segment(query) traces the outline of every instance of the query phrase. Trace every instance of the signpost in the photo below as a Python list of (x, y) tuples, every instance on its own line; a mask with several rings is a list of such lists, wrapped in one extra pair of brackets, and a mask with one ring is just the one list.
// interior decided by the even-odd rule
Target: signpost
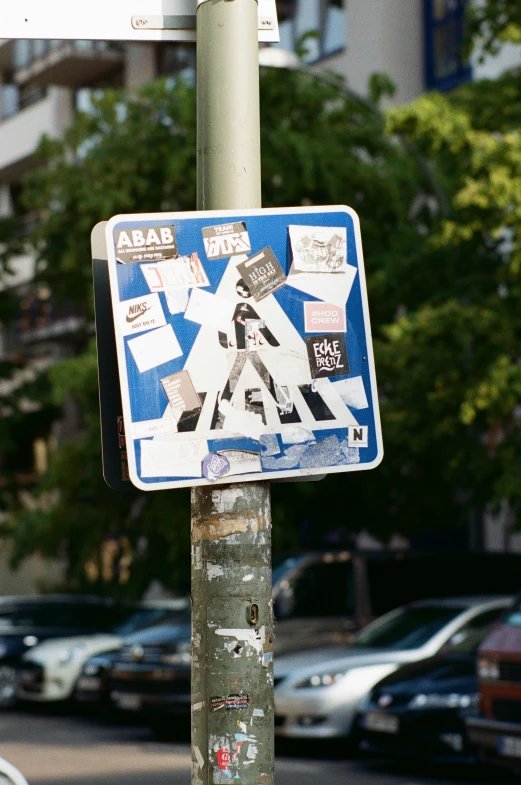
[[(25, 0), (0, 12), (0, 28), (5, 38), (197, 41), (197, 208), (204, 212), (116, 216), (108, 222), (104, 244), (101, 224), (92, 232), (98, 345), (108, 338), (108, 351), (100, 350), (100, 390), (107, 480), (119, 488), (122, 440), (115, 441), (120, 396), (113, 367), (116, 349), (118, 364), (130, 480), (142, 490), (190, 486), (192, 495), (191, 547), (192, 581), (192, 785), (237, 782), (243, 785), (273, 785), (273, 608), (271, 596), (270, 478), (312, 479), (325, 473), (373, 468), (383, 458), (359, 225), (355, 212), (342, 206), (261, 211), (258, 42), (279, 40), (274, 0), (93, 0), (83, 14), (71, 13), (69, 0)], [(114, 320), (108, 319), (107, 263)]]

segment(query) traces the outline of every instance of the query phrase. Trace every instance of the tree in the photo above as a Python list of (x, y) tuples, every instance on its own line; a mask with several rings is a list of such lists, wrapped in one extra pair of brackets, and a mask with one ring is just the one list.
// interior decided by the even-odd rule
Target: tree
[[(92, 113), (79, 115), (61, 141), (43, 139), (39, 152), (42, 165), (25, 181), (24, 200), (28, 209), (39, 211), (43, 218), (29, 240), (37, 259), (35, 281), (50, 287), (55, 301), (76, 301), (92, 320), (92, 292), (89, 237), (93, 224), (121, 212), (193, 209), (195, 202), (195, 89), (181, 80), (170, 79), (151, 84), (131, 95), (108, 91), (95, 101)], [(378, 280), (387, 266), (420, 253), (422, 241), (416, 225), (421, 209), (411, 223), (408, 212), (420, 193), (430, 193), (429, 179), (412, 152), (386, 133), (385, 120), (373, 101), (352, 95), (338, 78), (267, 70), (261, 75), (262, 105), (263, 192), (265, 205), (352, 203), (362, 215), (369, 272)], [(95, 349), (92, 341), (74, 358), (50, 370), (53, 400), (58, 406), (71, 396), (79, 403), (83, 421), (77, 439), (60, 444), (49, 469), (35, 489), (36, 509), (14, 511), (3, 531), (14, 539), (16, 560), (37, 549), (46, 554), (64, 553), (71, 578), (115, 591), (130, 575), (130, 585), (124, 589), (139, 595), (153, 576), (177, 587), (188, 580), (188, 493), (117, 493), (104, 486), (101, 469)], [(295, 545), (301, 512), (309, 501), (319, 506), (315, 485), (299, 485), (298, 504), (287, 504), (293, 487), (280, 485), (275, 490), (275, 545), (279, 548)], [(379, 321), (391, 319), (395, 306), (384, 295), (374, 307)], [(374, 81), (374, 93), (388, 90), (386, 80)], [(112, 554), (112, 568), (103, 570), (105, 554)]]
[[(498, 80), (467, 85), (446, 96), (432, 93), (383, 116), (373, 98), (389, 87), (381, 77), (372, 81), (373, 100), (355, 97), (337, 77), (271, 70), (263, 72), (261, 83), (264, 205), (348, 203), (361, 214), (386, 455), (378, 471), (329, 476), (323, 482), (273, 486), (275, 548), (349, 542), (350, 533), (366, 527), (383, 538), (397, 531), (416, 537), (438, 528), (457, 527), (488, 503), (506, 500), (517, 513), (521, 493), (518, 481), (521, 412), (520, 301), (521, 248), (519, 232), (521, 204), (520, 77), (514, 72)], [(96, 222), (121, 212), (192, 209), (195, 202), (195, 116), (193, 88), (181, 81), (168, 80), (150, 85), (131, 96), (108, 91), (96, 101), (92, 114), (79, 116), (62, 141), (43, 140), (41, 147), (42, 166), (25, 183), (26, 205), (46, 216), (30, 239), (38, 258), (36, 280), (50, 287), (56, 299), (76, 299), (92, 318), (89, 232)], [(71, 394), (81, 405), (83, 416), (81, 437), (60, 446), (49, 471), (36, 488), (39, 509), (14, 513), (5, 529), (14, 539), (17, 559), (37, 549), (50, 554), (61, 548), (68, 558), (70, 577), (79, 582), (89, 579), (114, 590), (130, 575), (130, 591), (139, 594), (153, 576), (175, 587), (188, 579), (188, 493), (117, 494), (106, 488), (101, 477), (94, 346), (91, 342), (74, 358), (51, 371), (52, 401), (59, 406)], [(113, 569), (103, 572), (106, 553), (112, 554)]]
[(483, 0), (483, 2), (473, 2), (468, 4), (468, 13), (469, 19), (468, 28), (469, 42), (477, 44), (485, 52), (496, 54), (504, 42), (521, 43), (521, 9), (517, 0)]

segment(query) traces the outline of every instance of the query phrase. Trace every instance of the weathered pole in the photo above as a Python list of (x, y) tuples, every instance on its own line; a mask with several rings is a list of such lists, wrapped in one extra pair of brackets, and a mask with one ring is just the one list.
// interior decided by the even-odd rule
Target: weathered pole
[[(233, 779), (244, 785), (271, 785), (273, 778), (273, 621), (271, 594), (271, 518), (269, 482), (254, 482), (192, 489), (191, 557), (192, 563), (192, 785), (228, 783)], [(258, 37), (257, 0), (199, 0), (197, 15), (197, 209), (257, 208), (261, 206)]]

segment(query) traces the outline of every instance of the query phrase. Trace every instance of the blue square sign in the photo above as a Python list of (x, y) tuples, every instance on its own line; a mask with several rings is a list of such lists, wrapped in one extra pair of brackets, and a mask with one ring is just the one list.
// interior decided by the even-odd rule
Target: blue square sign
[(106, 226), (109, 272), (130, 479), (140, 489), (151, 490), (252, 480), (304, 477), (373, 468), (381, 462), (383, 453), (359, 221), (355, 211), (343, 206), (117, 215)]

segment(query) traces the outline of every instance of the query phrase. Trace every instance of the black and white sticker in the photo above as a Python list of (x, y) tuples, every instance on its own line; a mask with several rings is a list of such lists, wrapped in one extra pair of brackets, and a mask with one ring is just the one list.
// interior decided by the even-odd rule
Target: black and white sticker
[(261, 251), (243, 262), (237, 265), (237, 270), (246, 284), (254, 299), (258, 302), (273, 292), (284, 286), (286, 279), (285, 273), (270, 247), (266, 247)]
[(178, 252), (174, 225), (159, 226), (120, 230), (114, 231), (114, 241), (117, 260), (122, 263), (129, 263), (177, 258)]
[(315, 336), (306, 338), (306, 343), (312, 379), (347, 375), (350, 371), (344, 334), (322, 334)]
[(368, 447), (368, 426), (348, 426), (348, 447)]
[(184, 412), (191, 412), (195, 416), (201, 410), (201, 402), (192, 383), (190, 375), (186, 369), (159, 380), (168, 399), (170, 405), (175, 413), (176, 419), (179, 419)]
[(157, 292), (143, 297), (139, 297), (124, 301), (119, 304), (119, 310), (120, 324), (124, 335), (136, 334), (145, 330), (151, 330), (166, 325), (166, 320)]
[(247, 254), (251, 252), (251, 245), (245, 222), (237, 222), (233, 223), (209, 227), (202, 228), (203, 239), (206, 255), (209, 260), (214, 260), (231, 257), (232, 255), (243, 254)]

